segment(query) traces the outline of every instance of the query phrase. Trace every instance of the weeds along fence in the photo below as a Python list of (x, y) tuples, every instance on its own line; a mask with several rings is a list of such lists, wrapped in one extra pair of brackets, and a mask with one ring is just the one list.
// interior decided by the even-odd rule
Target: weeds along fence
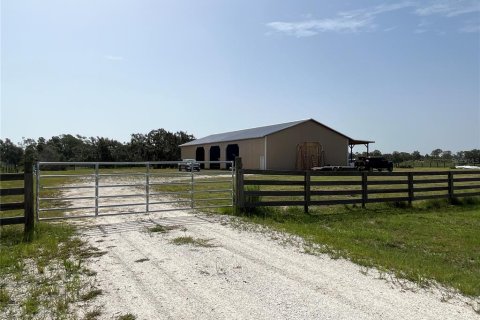
[(480, 170), (456, 171), (394, 172), (390, 173), (376, 172), (340, 172), (295, 171), (252, 170), (243, 169), (237, 169), (237, 192), (236, 199), (238, 208), (250, 208), (270, 206), (302, 206), (307, 214), (310, 206), (316, 206), (356, 204), (365, 207), (368, 203), (391, 202), (405, 202), (411, 205), (413, 201), (432, 199), (448, 199), (453, 202), (457, 197), (465, 197), (480, 196)]
[(27, 163), (25, 166), (25, 173), (0, 173), (0, 180), (1, 185), (0, 192), (0, 226), (16, 224), (25, 224), (25, 237), (28, 241), (33, 234), (34, 224), (34, 182), (32, 168), (32, 163)]

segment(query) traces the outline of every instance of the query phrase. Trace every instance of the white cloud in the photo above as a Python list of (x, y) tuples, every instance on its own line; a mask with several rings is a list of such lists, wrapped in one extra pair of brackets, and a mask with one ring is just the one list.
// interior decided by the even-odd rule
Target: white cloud
[(447, 17), (453, 17), (465, 14), (480, 12), (480, 3), (476, 0), (444, 0), (438, 1), (438, 0), (427, 5), (421, 5), (415, 10), (415, 14), (422, 16), (437, 15), (441, 15)]
[(385, 32), (389, 32), (397, 29), (398, 27), (399, 26), (395, 26), (391, 27), (385, 28), (382, 30)]
[(115, 61), (120, 61), (124, 60), (124, 57), (120, 56), (109, 55), (105, 55), (104, 58), (108, 60)]
[[(427, 2), (421, 1), (405, 1), (397, 3), (389, 3), (383, 4), (373, 7), (341, 12), (337, 13), (336, 17), (321, 19), (311, 19), (309, 14), (307, 20), (292, 22), (277, 21), (268, 23), (265, 25), (276, 32), (298, 37), (307, 37), (316, 35), (325, 32), (331, 32), (352, 33), (366, 31), (371, 31), (376, 29), (375, 18), (380, 15), (387, 13), (409, 8), (414, 11), (408, 13), (422, 17), (432, 16), (451, 17), (480, 12), (480, 2), (477, 0), (436, 0)], [(476, 22), (467, 24), (459, 31), (463, 32), (477, 32), (479, 28), (478, 18)], [(423, 33), (427, 31), (425, 27), (431, 24), (423, 18), (414, 33)], [(383, 28), (384, 32), (392, 31), (391, 28)]]
[(428, 31), (425, 29), (415, 29), (414, 33), (416, 34), (420, 34), (425, 33)]
[(337, 17), (328, 19), (312, 19), (296, 22), (272, 22), (265, 24), (269, 27), (278, 32), (280, 32), (298, 37), (306, 37), (315, 35), (321, 32), (350, 32), (369, 31), (376, 28), (376, 26), (374, 22), (375, 16), (381, 14), (406, 8), (412, 6), (412, 2), (403, 2), (395, 4), (385, 4), (370, 8), (337, 13)]
[(471, 33), (480, 32), (480, 25), (471, 23), (464, 25), (464, 27), (460, 28), (459, 31), (463, 33)]
[(370, 19), (351, 19), (340, 18), (336, 19), (308, 20), (307, 21), (295, 22), (271, 22), (266, 25), (278, 32), (281, 32), (298, 37), (306, 37), (315, 35), (321, 32), (333, 31), (336, 32), (355, 32), (369, 26), (371, 23)]

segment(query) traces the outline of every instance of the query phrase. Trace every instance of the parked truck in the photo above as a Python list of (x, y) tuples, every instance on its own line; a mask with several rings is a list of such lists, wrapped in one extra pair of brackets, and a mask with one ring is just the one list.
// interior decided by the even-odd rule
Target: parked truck
[(178, 163), (178, 170), (181, 171), (183, 170), (188, 171), (200, 171), (200, 163), (199, 163), (194, 159), (183, 159), (182, 161)]
[(392, 173), (393, 169), (393, 162), (386, 159), (382, 157), (359, 157), (355, 162), (354, 166), (358, 169), (356, 170), (365, 171), (372, 171), (375, 169), (379, 171), (386, 170), (387, 170)]

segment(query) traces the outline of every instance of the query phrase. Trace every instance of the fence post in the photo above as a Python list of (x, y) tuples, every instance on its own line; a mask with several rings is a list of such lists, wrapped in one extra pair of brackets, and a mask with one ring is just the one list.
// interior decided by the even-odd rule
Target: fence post
[(453, 173), (454, 172), (450, 171), (448, 173), (448, 198), (450, 203), (452, 203), (454, 198), (454, 184)]
[(35, 219), (34, 214), (34, 203), (33, 180), (33, 162), (30, 160), (25, 161), (24, 170), (24, 215), (25, 219), (24, 232), (24, 240), (29, 241), (33, 240)]
[(188, 163), (188, 164), (190, 167), (191, 185), (191, 190), (190, 188), (191, 196), (191, 208), (192, 210), (195, 209), (195, 180), (194, 175), (193, 162)]
[(368, 185), (368, 173), (366, 172), (362, 172), (362, 208), (364, 208), (366, 207), (366, 203), (368, 199), (368, 189), (367, 191)]
[(99, 212), (99, 163), (95, 163), (95, 216), (98, 216)]
[(309, 213), (309, 206), (311, 194), (310, 172), (309, 170), (306, 170), (304, 174), (304, 213)]
[(236, 204), (235, 211), (240, 210), (244, 208), (244, 180), (242, 162), (242, 158), (240, 157), (236, 157), (235, 160), (235, 177), (236, 181), (235, 186), (235, 206)]
[(37, 222), (39, 221), (40, 203), (40, 167), (41, 167), (39, 162), (37, 162), (36, 165), (36, 169), (35, 173), (36, 179), (36, 209), (35, 207), (36, 214), (36, 218)]
[(146, 164), (145, 186), (146, 204), (146, 210), (147, 214), (149, 212), (150, 192), (150, 164), (148, 161)]
[(413, 176), (413, 172), (409, 172), (408, 175), (408, 200), (409, 206), (412, 206), (412, 202), (414, 198), (414, 185)]

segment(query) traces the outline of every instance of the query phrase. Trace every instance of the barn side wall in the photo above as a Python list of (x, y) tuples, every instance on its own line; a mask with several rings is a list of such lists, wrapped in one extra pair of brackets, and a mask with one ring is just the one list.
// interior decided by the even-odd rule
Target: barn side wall
[[(242, 157), (242, 163), (244, 168), (255, 169), (261, 169), (260, 160), (264, 153), (265, 148), (264, 144), (265, 138), (260, 138), (258, 139), (252, 139), (236, 141), (207, 144), (191, 146), (185, 146), (181, 147), (181, 155), (182, 159), (195, 159), (197, 147), (203, 147), (205, 151), (205, 161), (210, 161), (210, 148), (213, 146), (220, 146), (220, 161), (226, 161), (227, 156), (226, 151), (228, 144), (237, 144), (239, 148), (239, 156)], [(222, 165), (222, 170), (226, 165)]]

